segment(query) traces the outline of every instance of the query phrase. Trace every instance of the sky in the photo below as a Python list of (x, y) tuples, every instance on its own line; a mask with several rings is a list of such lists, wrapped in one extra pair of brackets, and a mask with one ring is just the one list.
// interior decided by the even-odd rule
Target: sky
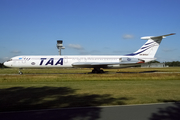
[(66, 48), (62, 50), (62, 55), (124, 55), (137, 51), (147, 40), (141, 40), (140, 37), (147, 36), (158, 36), (173, 33), (177, 35), (169, 36), (163, 40), (157, 52), (156, 57), (159, 62), (172, 61), (180, 61), (180, 8), (180, 0), (0, 0), (0, 63), (4, 62), (12, 57), (19, 55), (59, 55), (56, 45), (58, 40), (63, 40), (63, 46)]

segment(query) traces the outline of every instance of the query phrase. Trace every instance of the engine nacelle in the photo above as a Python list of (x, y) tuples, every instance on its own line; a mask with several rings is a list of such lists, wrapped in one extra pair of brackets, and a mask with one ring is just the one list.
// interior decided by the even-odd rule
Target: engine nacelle
[(131, 62), (138, 63), (140, 60), (137, 58), (124, 57), (123, 57), (119, 59), (121, 63), (122, 62)]

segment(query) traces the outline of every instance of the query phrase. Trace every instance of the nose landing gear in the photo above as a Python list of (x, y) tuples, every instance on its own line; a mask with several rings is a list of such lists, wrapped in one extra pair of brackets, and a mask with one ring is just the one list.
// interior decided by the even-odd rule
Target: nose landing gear
[(19, 72), (19, 74), (22, 75), (24, 73), (20, 71), (21, 69), (20, 67)]

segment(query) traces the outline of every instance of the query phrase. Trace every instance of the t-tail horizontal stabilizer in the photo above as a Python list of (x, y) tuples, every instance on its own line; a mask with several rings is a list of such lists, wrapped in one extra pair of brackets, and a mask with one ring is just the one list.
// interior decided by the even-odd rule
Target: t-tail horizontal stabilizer
[(163, 38), (166, 38), (166, 36), (175, 35), (175, 33), (173, 33), (169, 34), (160, 36), (151, 36), (141, 37), (141, 39), (145, 39), (145, 40), (147, 39), (148, 40), (140, 49), (133, 53), (125, 55), (128, 56), (141, 56), (145, 57), (154, 58), (154, 57), (156, 53)]

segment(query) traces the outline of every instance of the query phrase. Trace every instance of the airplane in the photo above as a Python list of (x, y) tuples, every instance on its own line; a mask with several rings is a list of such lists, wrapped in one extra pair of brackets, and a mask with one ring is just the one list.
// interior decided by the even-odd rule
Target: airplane
[(141, 39), (146, 40), (148, 40), (142, 47), (135, 52), (131, 53), (132, 54), (120, 55), (110, 55), (106, 56), (102, 55), (84, 55), (78, 56), (80, 55), (68, 56), (67, 55), (61, 56), (58, 55), (54, 56), (55, 55), (47, 56), (17, 56), (12, 58), (4, 63), (4, 65), (8, 67), (19, 68), (19, 74), (23, 74), (20, 70), (20, 69), (25, 68), (94, 68), (91, 73), (103, 73), (105, 72), (101, 69), (116, 68), (121, 68), (137, 66), (138, 65), (152, 61), (156, 59), (154, 57), (156, 53), (163, 38), (167, 37), (165, 36), (175, 35), (175, 33), (170, 33), (172, 34), (168, 34), (159, 36), (151, 36), (141, 37)]

